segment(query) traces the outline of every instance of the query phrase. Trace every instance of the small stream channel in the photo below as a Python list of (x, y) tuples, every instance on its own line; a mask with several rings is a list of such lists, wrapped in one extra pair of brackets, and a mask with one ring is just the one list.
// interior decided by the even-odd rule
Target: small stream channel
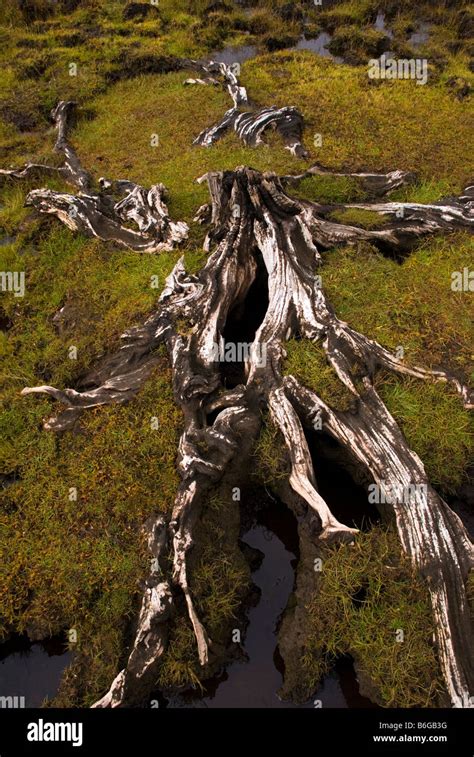
[[(204, 690), (191, 689), (168, 699), (160, 697), (160, 706), (173, 708), (192, 707), (221, 708), (315, 708), (314, 700), (321, 700), (324, 707), (337, 708), (364, 708), (377, 706), (360, 694), (352, 659), (348, 655), (337, 660), (333, 669), (323, 680), (311, 699), (300, 705), (281, 700), (277, 694), (282, 684), (284, 665), (278, 650), (277, 637), (280, 620), (293, 590), (298, 559), (298, 543), (297, 520), (287, 507), (263, 490), (262, 497), (264, 507), (258, 510), (255, 520), (242, 537), (243, 542), (262, 553), (262, 560), (252, 574), (253, 581), (260, 593), (257, 604), (247, 612), (248, 625), (243, 644), (247, 659), (231, 663), (225, 670), (204, 683)], [(354, 486), (350, 477), (342, 471), (338, 486), (333, 490), (341, 508), (349, 495), (354, 496)], [(365, 522), (369, 519), (366, 513)], [(362, 516), (356, 519), (362, 521)]]
[(279, 502), (260, 511), (254, 524), (243, 536), (243, 541), (251, 547), (260, 551), (264, 558), (251, 577), (261, 593), (257, 604), (248, 611), (248, 625), (244, 646), (248, 660), (233, 663), (226, 671), (208, 682), (203, 695), (196, 692), (187, 692), (177, 702), (170, 701), (169, 706), (204, 706), (212, 708), (270, 708), (285, 707), (276, 694), (281, 684), (281, 661), (276, 651), (276, 627), (293, 589), (298, 543), (295, 518)]

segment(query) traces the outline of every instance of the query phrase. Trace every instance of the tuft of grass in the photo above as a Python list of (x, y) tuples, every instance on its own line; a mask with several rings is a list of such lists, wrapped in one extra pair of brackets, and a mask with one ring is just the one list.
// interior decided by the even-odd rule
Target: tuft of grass
[[(365, 683), (370, 682), (372, 696), (384, 707), (426, 707), (439, 706), (444, 690), (440, 668), (432, 641), (433, 625), (429, 595), (425, 584), (417, 577), (407, 559), (401, 554), (397, 534), (378, 525), (368, 533), (359, 534), (354, 546), (340, 545), (321, 549), (322, 567), (314, 597), (307, 607), (308, 617), (305, 651), (300, 661), (301, 679), (309, 693), (315, 690), (322, 676), (328, 673), (336, 656), (349, 653), (355, 658), (359, 678)], [(403, 642), (396, 641), (399, 629), (403, 631)]]
[(256, 468), (258, 479), (264, 484), (270, 486), (275, 485), (280, 481), (288, 478), (290, 471), (290, 467), (288, 459), (288, 454), (283, 436), (279, 430), (270, 420), (267, 416), (256, 444), (254, 453), (256, 462)]
[(191, 625), (183, 621), (171, 625), (168, 650), (165, 652), (159, 674), (159, 687), (174, 689), (192, 686), (201, 686), (196, 648), (196, 641)]
[(328, 50), (333, 54), (343, 57), (347, 62), (354, 63), (366, 64), (369, 58), (379, 56), (387, 49), (388, 45), (387, 38), (385, 34), (372, 28), (361, 28), (356, 25), (349, 25), (339, 27), (335, 30), (332, 38), (328, 46)]
[(340, 27), (350, 24), (358, 24), (362, 26), (372, 19), (377, 12), (379, 5), (372, 0), (345, 0), (347, 1), (335, 3), (331, 8), (320, 13), (321, 21), (324, 27), (332, 31)]
[(427, 180), (403, 187), (395, 191), (390, 194), (390, 201), (405, 202), (409, 202), (429, 204), (459, 193), (463, 188), (448, 178), (436, 181), (434, 180)]

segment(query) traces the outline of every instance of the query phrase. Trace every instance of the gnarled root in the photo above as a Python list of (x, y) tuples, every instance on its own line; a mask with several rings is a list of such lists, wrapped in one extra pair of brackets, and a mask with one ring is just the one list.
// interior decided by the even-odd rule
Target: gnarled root
[(134, 643), (125, 668), (115, 678), (108, 692), (92, 706), (97, 708), (118, 707), (125, 702), (140, 701), (140, 696), (147, 693), (147, 688), (153, 686), (156, 667), (166, 647), (167, 635), (167, 627), (166, 622), (170, 614), (172, 602), (171, 588), (169, 582), (164, 576), (163, 569), (161, 564), (167, 544), (167, 530), (165, 520), (161, 516), (150, 518), (145, 526), (148, 536), (148, 545), (151, 558), (151, 570), (146, 582), (141, 604)]
[[(261, 411), (267, 409), (286, 440), (291, 464), (289, 483), (295, 496), (320, 519), (320, 538), (353, 541), (357, 532), (338, 522), (320, 496), (301, 422), (312, 424), (315, 412), (320, 412), (325, 429), (368, 471), (378, 487), (393, 494), (387, 501), (396, 519), (402, 547), (427, 582), (432, 598), (435, 633), (442, 670), (454, 707), (470, 707), (473, 690), (473, 639), (464, 584), (473, 559), (473, 549), (461, 521), (429, 485), (422, 462), (409, 448), (401, 432), (371, 383), (376, 365), (428, 379), (452, 380), (446, 373), (402, 366), (385, 348), (359, 334), (337, 318), (315, 276), (315, 267), (322, 262), (318, 247), (382, 234), (385, 243), (393, 247), (442, 229), (463, 228), (472, 224), (472, 210), (461, 198), (439, 205), (411, 207), (386, 230), (371, 232), (325, 221), (325, 207), (289, 197), (278, 177), (244, 168), (207, 175), (212, 207), (200, 211), (213, 223), (204, 245), (210, 253), (205, 267), (195, 276), (187, 275), (181, 260), (168, 279), (157, 308), (145, 326), (129, 333), (129, 348), (108, 359), (97, 372), (96, 389), (58, 391), (50, 387), (33, 388), (69, 402), (76, 412), (94, 404), (130, 398), (146, 375), (154, 346), (161, 340), (167, 345), (172, 365), (174, 395), (184, 414), (184, 428), (179, 447), (178, 465), (181, 481), (167, 534), (173, 549), (173, 574), (170, 583), (183, 592), (196, 637), (200, 662), (206, 666), (212, 645), (196, 611), (187, 576), (187, 556), (193, 545), (193, 531), (204, 496), (239, 454), (245, 439), (250, 443), (258, 433)], [(296, 334), (322, 343), (330, 363), (355, 398), (352, 412), (332, 411), (317, 395), (281, 373), (285, 340)], [(245, 361), (245, 377), (238, 387), (226, 387), (220, 364), (219, 351), (230, 310), (242, 304), (261, 267), (268, 275), (268, 304)], [(134, 646), (127, 665), (98, 706), (130, 702), (146, 668), (152, 669), (162, 653), (164, 635), (157, 636), (155, 653), (151, 649), (146, 628), (160, 627), (168, 605), (164, 581), (157, 615), (150, 616), (151, 598), (144, 597)], [(185, 319), (189, 327), (185, 337), (176, 328), (178, 319)], [(458, 390), (467, 406), (470, 392), (458, 382)], [(356, 364), (359, 379), (356, 384), (351, 371)], [(133, 372), (138, 355), (140, 375)]]
[(366, 381), (366, 390), (360, 399), (358, 414), (335, 412), (323, 403), (315, 393), (303, 387), (291, 376), (285, 379), (285, 390), (295, 403), (306, 423), (312, 425), (315, 411), (320, 411), (324, 429), (346, 448), (367, 470), (393, 509), (402, 546), (427, 582), (432, 601), (436, 642), (441, 666), (453, 706), (458, 707), (472, 707), (472, 692), (474, 688), (474, 646), (471, 621), (465, 588), (465, 580), (474, 563), (473, 546), (461, 521), (429, 484), (422, 462), (408, 446), (395, 421), (370, 383)]
[[(147, 189), (129, 181), (110, 182), (103, 178), (99, 180), (100, 192), (93, 193), (91, 175), (83, 169), (75, 150), (67, 142), (67, 132), (76, 107), (73, 101), (61, 101), (51, 114), (57, 133), (55, 150), (64, 154), (64, 164), (60, 169), (36, 164), (28, 164), (22, 169), (1, 170), (0, 176), (21, 179), (44, 173), (52, 173), (60, 176), (79, 190), (76, 195), (44, 189), (37, 189), (30, 192), (26, 199), (26, 205), (32, 206), (41, 213), (52, 214), (72, 230), (106, 241), (112, 241), (133, 251), (143, 253), (156, 253), (173, 249), (188, 237), (188, 226), (183, 222), (171, 222), (164, 198), (166, 190), (162, 184), (157, 184)], [(130, 222), (136, 224), (138, 230), (129, 229)]]

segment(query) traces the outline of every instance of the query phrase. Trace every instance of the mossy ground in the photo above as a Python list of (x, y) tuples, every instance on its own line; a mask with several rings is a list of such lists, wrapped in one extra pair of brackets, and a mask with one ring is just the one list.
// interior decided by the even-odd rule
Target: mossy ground
[[(106, 408), (87, 413), (81, 434), (67, 434), (60, 439), (41, 430), (41, 418), (52, 409), (48, 401), (21, 403), (13, 392), (5, 397), (2, 419), (6, 472), (14, 474), (14, 482), (3, 492), (1, 540), (2, 563), (1, 602), (2, 636), (13, 629), (40, 638), (72, 629), (76, 630), (78, 642), (71, 645), (84, 665), (83, 687), (89, 704), (110, 682), (122, 652), (127, 621), (136, 608), (140, 580), (146, 574), (148, 558), (139, 530), (151, 512), (170, 510), (177, 487), (175, 460), (180, 413), (173, 404), (167, 360), (163, 358), (162, 363), (133, 404)], [(159, 418), (160, 428), (153, 430), (151, 417)]]
[(321, 550), (322, 568), (318, 575), (314, 601), (307, 607), (309, 619), (306, 635), (306, 650), (301, 661), (304, 682), (309, 695), (340, 654), (350, 654), (355, 659), (359, 678), (366, 693), (385, 707), (420, 707), (438, 706), (444, 694), (444, 688), (430, 630), (431, 622), (431, 608), (425, 587), (413, 572), (408, 560), (400, 555), (397, 536), (394, 531), (377, 526), (368, 533), (360, 534), (352, 548), (343, 545)]
[(347, 208), (333, 211), (330, 215), (330, 220), (350, 226), (355, 226), (367, 229), (375, 229), (379, 227), (382, 227), (387, 224), (389, 219), (387, 217), (372, 211), (356, 208)]
[[(2, 584), (11, 589), (0, 596), (1, 633), (26, 630), (39, 635), (76, 627), (80, 653), (65, 679), (58, 703), (89, 704), (109, 685), (121, 662), (147, 559), (139, 528), (152, 510), (169, 510), (177, 484), (175, 456), (181, 418), (172, 401), (166, 358), (131, 405), (97, 409), (84, 416), (82, 435), (57, 438), (41, 429), (41, 419), (52, 412), (51, 400), (18, 396), (22, 386), (44, 383), (69, 387), (102, 354), (116, 348), (121, 333), (151, 310), (160, 290), (150, 288), (151, 276), (159, 276), (160, 287), (181, 252), (144, 257), (74, 235), (53, 219), (37, 218), (22, 206), (27, 192), (38, 183), (5, 185), (0, 196), (0, 233), (15, 236), (13, 243), (0, 247), (0, 270), (26, 271), (26, 297), (2, 294), (1, 313), (12, 327), (1, 333), (4, 473), (12, 483), (3, 491)], [(161, 180), (169, 189), (171, 217), (190, 222), (198, 206), (207, 200), (207, 189), (193, 180), (207, 171), (245, 164), (279, 173), (299, 173), (309, 165), (289, 155), (276, 135), (268, 138), (268, 148), (246, 149), (230, 134), (210, 150), (192, 146), (193, 138), (228, 108), (228, 96), (218, 88), (183, 87), (186, 72), (150, 73), (171, 67), (169, 56), (204, 57), (226, 45), (256, 44), (262, 51), (293, 44), (304, 23), (296, 2), (289, 17), (284, 3), (255, 2), (248, 12), (228, 2), (224, 11), (210, 11), (205, 1), (160, 0), (159, 10), (141, 21), (123, 19), (124, 2), (89, 0), (73, 11), (48, 14), (46, 2), (31, 0), (29, 17), (11, 0), (0, 9), (2, 80), (0, 87), (0, 158), (4, 167), (30, 160), (58, 165), (47, 115), (59, 99), (73, 98), (79, 102), (79, 121), (71, 136), (84, 165), (97, 177), (128, 178), (147, 185)], [(427, 203), (460, 190), (473, 174), (467, 158), (473, 110), (446, 85), (453, 76), (472, 82), (468, 44), (460, 34), (460, 15), (466, 3), (419, 9), (434, 24), (427, 49), (434, 61), (428, 84), (422, 88), (411, 81), (370, 82), (364, 66), (338, 66), (305, 50), (268, 53), (242, 64), (242, 81), (258, 104), (297, 105), (306, 118), (304, 140), (313, 159), (333, 168), (417, 170), (419, 181), (393, 197)], [(468, 294), (450, 291), (450, 273), (468, 265), (470, 250), (465, 235), (423, 242), (400, 267), (365, 245), (326, 253), (322, 282), (339, 316), (391, 349), (403, 345), (407, 361), (449, 368), (465, 380), (469, 375)], [(449, 389), (380, 375), (377, 386), (413, 448), (421, 455), (433, 482), (443, 490), (455, 489), (462, 478), (470, 443), (465, 413)], [(426, 681), (433, 657), (397, 649), (382, 658), (380, 650), (391, 641), (370, 625), (380, 603), (390, 629), (397, 600), (416, 639), (430, 637), (430, 620), (418, 586), (405, 571), (399, 586), (383, 569), (376, 543), (362, 540), (382, 572), (393, 607), (374, 590), (370, 611), (351, 621), (351, 645), (340, 622), (334, 632), (315, 626), (314, 639), (322, 633), (336, 646), (356, 651), (387, 702), (399, 703), (398, 685), (416, 693), (410, 680)], [(219, 531), (231, 516), (229, 506), (209, 503), (202, 522), (210, 524), (194, 557), (191, 574), (200, 612), (214, 639), (224, 644), (248, 576), (234, 545), (221, 548)], [(173, 626), (160, 684), (183, 685), (200, 677), (190, 625), (180, 619)], [(287, 366), (336, 406), (344, 400), (318, 348), (302, 343), (289, 344)], [(329, 12), (309, 9), (312, 30), (371, 25), (377, 8), (372, 0), (338, 4)], [(327, 203), (366, 199), (354, 180), (321, 176), (304, 180), (294, 194)], [(387, 4), (390, 22), (401, 44), (415, 20), (410, 3)], [(187, 268), (197, 270), (205, 259), (199, 247), (204, 232), (194, 224), (184, 251)], [(337, 570), (336, 554), (333, 561), (335, 581), (326, 589), (341, 601), (349, 583)], [(399, 559), (396, 540), (381, 536), (393, 560)], [(64, 318), (60, 329), (51, 319), (64, 304)], [(163, 420), (158, 431), (150, 431), (150, 415)], [(69, 487), (78, 487), (78, 501), (68, 500)], [(69, 346), (77, 347), (77, 360), (68, 359)], [(273, 441), (263, 441), (269, 463)], [(357, 49), (369, 39), (367, 31), (358, 37)], [(423, 705), (427, 689), (412, 696)], [(153, 134), (159, 135), (158, 147), (150, 146)], [(357, 546), (354, 571), (362, 559)], [(313, 662), (308, 663), (311, 676), (318, 674)]]

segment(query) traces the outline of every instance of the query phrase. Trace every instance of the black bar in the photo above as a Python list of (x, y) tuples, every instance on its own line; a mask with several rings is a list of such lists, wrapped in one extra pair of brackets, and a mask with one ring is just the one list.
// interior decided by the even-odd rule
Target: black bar
[[(222, 752), (228, 749), (254, 753), (257, 743), (261, 742), (267, 754), (272, 743), (281, 750), (284, 742), (293, 742), (293, 752), (309, 750), (312, 755), (344, 754), (344, 750), (363, 755), (449, 755), (453, 757), (473, 757), (472, 711), (443, 709), (421, 710), (290, 709), (286, 710), (179, 708), (101, 710), (57, 709), (0, 709), (0, 757), (16, 757), (24, 755), (95, 755), (158, 753), (178, 749), (181, 755), (186, 747)], [(78, 743), (45, 740), (51, 735), (69, 737)], [(28, 734), (32, 737), (43, 736), (43, 741), (28, 741)], [(65, 726), (56, 732), (55, 725), (61, 723)]]

